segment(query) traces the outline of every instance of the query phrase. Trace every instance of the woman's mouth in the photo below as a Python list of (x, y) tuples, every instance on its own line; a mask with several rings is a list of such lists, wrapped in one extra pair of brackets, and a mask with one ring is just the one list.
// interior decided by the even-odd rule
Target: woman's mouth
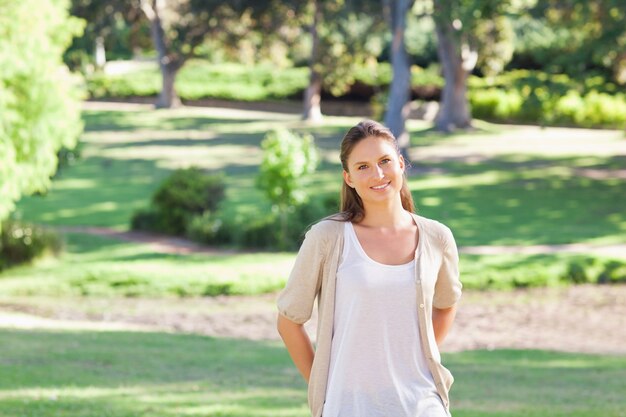
[(390, 184), (390, 182), (384, 184), (372, 187), (370, 187), (371, 189), (376, 190), (383, 190), (387, 188)]

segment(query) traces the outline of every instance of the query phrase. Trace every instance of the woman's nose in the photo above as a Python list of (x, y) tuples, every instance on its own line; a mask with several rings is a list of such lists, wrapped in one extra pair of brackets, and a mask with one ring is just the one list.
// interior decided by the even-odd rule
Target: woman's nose
[(383, 167), (381, 167), (377, 165), (376, 168), (375, 172), (375, 176), (378, 178), (383, 178), (384, 176), (384, 172), (382, 168)]

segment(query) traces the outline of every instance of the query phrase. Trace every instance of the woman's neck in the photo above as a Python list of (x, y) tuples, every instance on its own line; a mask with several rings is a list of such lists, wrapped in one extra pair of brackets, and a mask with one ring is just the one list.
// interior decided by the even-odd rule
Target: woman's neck
[(388, 205), (365, 205), (365, 215), (358, 225), (374, 228), (392, 228), (390, 229), (402, 228), (413, 223), (413, 221), (410, 213), (403, 208), (401, 202)]

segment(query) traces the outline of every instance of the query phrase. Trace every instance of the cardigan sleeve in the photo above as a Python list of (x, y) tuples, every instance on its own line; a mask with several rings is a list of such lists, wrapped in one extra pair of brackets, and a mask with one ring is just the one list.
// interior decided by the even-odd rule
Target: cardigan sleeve
[(442, 261), (439, 270), (435, 287), (435, 292), (433, 302), (434, 308), (444, 309), (454, 306), (460, 298), (462, 290), (462, 284), (459, 278), (459, 259), (457, 247), (451, 230), (447, 226), (443, 225), (442, 240), (443, 249), (442, 256)]
[(280, 293), (277, 300), (277, 305), (279, 313), (293, 322), (301, 324), (309, 320), (311, 316), (315, 298), (321, 287), (323, 267), (326, 255), (326, 239), (317, 223), (306, 234), (297, 256), (285, 287)]

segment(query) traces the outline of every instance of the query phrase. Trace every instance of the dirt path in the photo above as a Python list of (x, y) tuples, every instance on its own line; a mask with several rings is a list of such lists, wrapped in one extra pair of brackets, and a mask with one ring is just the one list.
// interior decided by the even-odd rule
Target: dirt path
[[(148, 244), (154, 252), (172, 254), (229, 254), (242, 253), (242, 251), (228, 250), (200, 245), (186, 239), (135, 231), (122, 231), (101, 227), (73, 227), (66, 226), (56, 228), (59, 232), (70, 233), (82, 233), (100, 236), (111, 237), (126, 241)], [(593, 254), (626, 259), (626, 244), (602, 245), (595, 245), (580, 243), (574, 244), (544, 245), (516, 246), (468, 246), (459, 248), (460, 253), (485, 255), (508, 254), (531, 254), (554, 253), (578, 253)]]
[[(442, 349), (449, 352), (473, 349), (526, 348), (555, 350), (572, 352), (626, 354), (626, 285), (605, 286), (584, 285), (565, 288), (534, 289), (505, 292), (492, 291), (486, 292), (466, 291), (460, 304), (456, 322)], [(126, 330), (131, 331), (159, 331), (193, 333), (219, 337), (238, 338), (257, 340), (278, 340), (275, 325), (276, 310), (274, 305), (275, 293), (260, 296), (175, 299), (100, 299), (90, 298), (66, 299), (27, 297), (23, 298), (0, 298), (0, 328), (89, 330), (94, 331)], [(315, 315), (306, 327), (311, 334), (315, 333)]]

